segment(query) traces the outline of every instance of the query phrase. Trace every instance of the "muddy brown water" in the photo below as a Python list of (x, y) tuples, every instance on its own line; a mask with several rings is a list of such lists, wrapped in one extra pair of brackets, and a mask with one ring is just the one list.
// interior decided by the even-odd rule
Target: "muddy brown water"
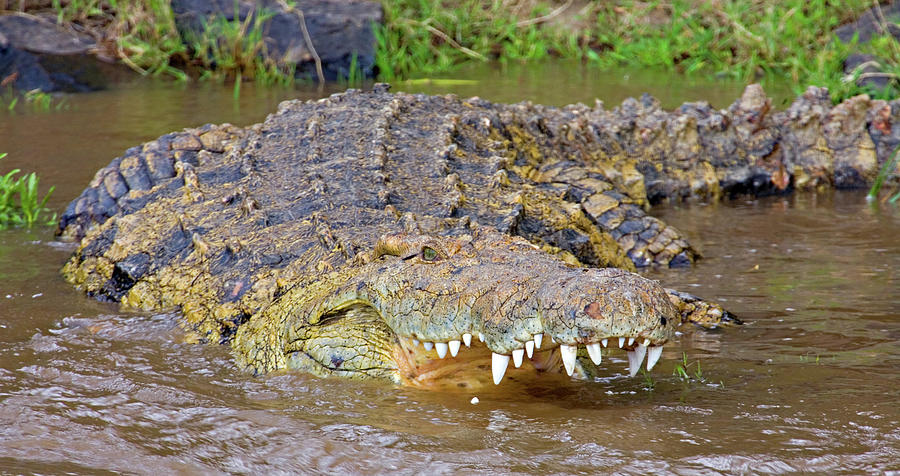
[[(471, 394), (433, 392), (291, 373), (254, 377), (235, 370), (226, 348), (181, 343), (176, 313), (135, 313), (86, 298), (64, 282), (57, 273), (73, 247), (54, 241), (51, 229), (0, 231), (0, 473), (156, 474), (239, 473), (634, 473), (711, 474), (792, 472), (878, 474), (900, 470), (900, 210), (868, 207), (861, 192), (831, 192), (660, 208), (654, 213), (687, 233), (706, 255), (692, 269), (647, 272), (667, 285), (720, 301), (748, 321), (743, 327), (715, 332), (689, 332), (669, 345), (650, 376), (627, 377), (624, 353), (606, 353), (603, 376), (594, 382), (550, 380), (525, 385), (507, 380), (470, 403)], [(67, 97), (61, 110), (0, 115), (0, 150), (11, 154), (0, 162), (0, 172), (15, 167), (34, 170), (57, 188), (50, 205), (59, 209), (79, 193), (95, 171), (126, 148), (169, 131), (210, 122), (252, 123), (261, 120), (282, 98), (319, 96), (316, 90), (245, 91), (237, 104), (226, 87), (136, 83), (109, 92)], [(610, 105), (648, 90), (670, 106), (705, 98), (724, 108), (742, 91), (739, 84), (691, 80), (655, 73), (600, 73), (553, 65), (543, 68), (469, 71), (473, 84), (400, 86), (396, 89), (480, 95), (498, 101), (528, 100), (557, 104), (601, 98)], [(687, 361), (686, 377), (674, 374)]]

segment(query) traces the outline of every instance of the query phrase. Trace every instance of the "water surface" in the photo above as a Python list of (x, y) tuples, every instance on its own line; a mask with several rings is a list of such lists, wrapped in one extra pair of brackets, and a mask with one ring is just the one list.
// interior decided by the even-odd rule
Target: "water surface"
[[(895, 207), (870, 208), (861, 193), (831, 193), (662, 208), (653, 212), (686, 233), (706, 256), (692, 269), (648, 272), (666, 285), (718, 300), (748, 322), (743, 327), (712, 332), (690, 331), (668, 346), (661, 361), (649, 376), (627, 377), (624, 353), (605, 354), (603, 377), (595, 382), (561, 382), (556, 378), (523, 387), (507, 380), (470, 403), (473, 394), (427, 392), (379, 383), (324, 379), (293, 373), (254, 377), (235, 370), (226, 348), (181, 343), (176, 312), (154, 314), (130, 312), (82, 296), (59, 278), (58, 270), (73, 248), (53, 240), (51, 229), (0, 231), (0, 473), (337, 473), (660, 473), (687, 474), (812, 472), (861, 474), (900, 471), (900, 214)], [(59, 209), (75, 197), (100, 167), (127, 148), (173, 130), (209, 122), (244, 124), (260, 121), (284, 97), (318, 98), (314, 89), (255, 91), (247, 86), (236, 104), (227, 88), (138, 83), (112, 91), (66, 98), (67, 108), (51, 112), (0, 116), (0, 151), (10, 152), (0, 171), (15, 167), (38, 171), (46, 182), (59, 186), (50, 204)], [(395, 89), (480, 96), (497, 101), (529, 100), (554, 104), (601, 99), (611, 108), (627, 94), (655, 93), (670, 107), (685, 101), (715, 98), (716, 107), (726, 107), (743, 89), (736, 83), (681, 81), (677, 77), (629, 72), (607, 73), (550, 65), (537, 70), (475, 70), (462, 76), (476, 83), (453, 86), (408, 84)], [(686, 361), (686, 377), (673, 374)]]

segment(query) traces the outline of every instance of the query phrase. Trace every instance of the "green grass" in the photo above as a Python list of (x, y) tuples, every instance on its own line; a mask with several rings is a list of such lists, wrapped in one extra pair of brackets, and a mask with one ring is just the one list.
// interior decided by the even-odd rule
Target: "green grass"
[(104, 15), (106, 6), (104, 0), (70, 0), (66, 1), (58, 0), (52, 0), (52, 5), (57, 14), (57, 22), (60, 23), (78, 20), (85, 20), (91, 17), (96, 16)]
[[(263, 23), (273, 15), (262, 8), (243, 21), (229, 21), (222, 17), (212, 19), (207, 24), (204, 33), (182, 38), (177, 31), (169, 0), (52, 0), (59, 22), (74, 22), (113, 40), (107, 47), (113, 49), (110, 53), (141, 74), (156, 76), (170, 76), (182, 81), (194, 76), (202, 80), (233, 81), (254, 80), (267, 85), (293, 83), (294, 68), (282, 66), (260, 54), (266, 52), (262, 34)], [(241, 91), (237, 85), (235, 91)]]
[[(854, 18), (873, 5), (871, 0), (702, 1), (697, 0), (596, 2), (590, 4), (564, 23), (577, 23), (575, 28), (539, 20), (554, 16), (558, 7), (544, 3), (529, 11), (516, 11), (515, 2), (497, 0), (490, 2), (463, 0), (400, 0), (385, 3), (386, 24), (377, 31), (378, 48), (377, 61), (382, 79), (391, 81), (415, 76), (424, 77), (449, 71), (459, 65), (473, 61), (529, 61), (552, 57), (579, 59), (602, 67), (619, 66), (661, 67), (687, 73), (711, 74), (750, 81), (763, 77), (784, 77), (797, 85), (798, 92), (813, 84), (830, 87), (836, 100), (865, 91), (843, 76), (842, 62), (850, 48), (836, 40), (831, 33), (836, 27)], [(881, 38), (859, 48), (885, 58), (889, 70), (900, 73), (900, 49), (893, 38)], [(897, 97), (898, 89), (895, 82), (882, 96)]]
[[(30, 228), (35, 225), (53, 225), (56, 220), (56, 214), (46, 208), (46, 204), (55, 187), (51, 187), (42, 199), (38, 191), (39, 179), (34, 172), (19, 176), (20, 170), (14, 169), (4, 175), (0, 175), (0, 230), (13, 226), (25, 226)], [(0, 160), (8, 154), (0, 152)]]
[[(278, 84), (290, 84), (293, 80), (293, 69), (281, 66), (267, 56), (263, 33), (264, 23), (274, 15), (266, 9), (260, 9), (242, 21), (237, 19), (230, 21), (219, 16), (206, 24), (204, 32), (199, 35), (190, 35), (186, 38), (191, 47), (193, 65), (201, 70), (201, 79), (224, 80), (235, 80), (235, 90), (239, 96), (241, 80), (245, 79), (254, 80), (265, 85)], [(237, 11), (237, 1), (234, 7)]]
[(155, 76), (166, 75), (181, 80), (187, 79), (187, 74), (177, 66), (189, 61), (188, 52), (175, 27), (174, 18), (169, 0), (53, 0), (52, 4), (59, 23), (75, 23), (107, 39), (112, 39), (101, 44), (107, 49), (106, 54), (117, 57), (127, 65), (142, 74)]
[[(844, 45), (831, 34), (835, 28), (857, 17), (874, 4), (872, 0), (696, 0), (588, 2), (525, 0), (384, 0), (385, 25), (376, 27), (376, 64), (381, 80), (395, 81), (436, 76), (473, 61), (528, 62), (553, 57), (579, 60), (601, 67), (621, 66), (665, 68), (688, 74), (706, 74), (751, 81), (766, 78), (782, 78), (794, 84), (798, 93), (811, 84), (830, 88), (834, 101), (865, 92), (887, 99), (900, 96), (900, 45), (891, 37), (878, 38), (865, 45)], [(186, 79), (190, 73), (204, 79), (237, 81), (253, 80), (267, 84), (291, 84), (294, 71), (259, 58), (265, 47), (261, 39), (261, 25), (272, 14), (262, 10), (244, 22), (219, 19), (210, 22), (206, 34), (191, 39), (185, 48), (176, 30), (168, 0), (52, 0), (59, 19), (88, 26), (103, 25), (107, 38), (114, 38), (115, 52), (124, 62), (147, 74), (164, 74)], [(874, 53), (884, 60), (882, 66), (891, 83), (885, 91), (872, 91), (856, 85), (853, 77), (845, 77), (841, 63), (851, 50)], [(353, 66), (344, 79), (350, 85), (361, 81), (359, 69)]]

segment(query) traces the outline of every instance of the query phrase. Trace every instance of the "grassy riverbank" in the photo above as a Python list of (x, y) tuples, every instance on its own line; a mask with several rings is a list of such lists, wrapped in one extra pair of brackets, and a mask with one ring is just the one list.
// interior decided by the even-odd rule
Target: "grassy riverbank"
[[(894, 84), (875, 96), (893, 98), (900, 93), (897, 78), (900, 71), (900, 45), (891, 38), (882, 38), (865, 45), (844, 45), (832, 33), (836, 27), (850, 21), (875, 4), (870, 0), (788, 0), (784, 1), (672, 0), (664, 2), (561, 0), (384, 0), (385, 24), (378, 29), (377, 63), (380, 80), (393, 81), (443, 74), (472, 61), (529, 62), (552, 57), (579, 60), (599, 66), (640, 66), (668, 68), (687, 74), (717, 75), (751, 81), (764, 77), (785, 77), (802, 89), (811, 84), (829, 87), (836, 100), (866, 91), (843, 75), (843, 60), (851, 51), (870, 52), (885, 60), (883, 68)], [(98, 32), (108, 53), (146, 74), (167, 75), (182, 79), (192, 76), (222, 80), (247, 79), (274, 83), (292, 82), (292, 71), (257, 58), (262, 46), (259, 22), (218, 22), (210, 35), (190, 39), (187, 47), (180, 41), (167, 0), (51, 0), (60, 22), (73, 22)]]
[[(810, 84), (830, 87), (837, 99), (864, 92), (843, 76), (843, 60), (851, 50), (874, 53), (886, 60), (888, 73), (900, 72), (900, 49), (894, 39), (883, 38), (866, 45), (844, 45), (831, 34), (837, 26), (853, 20), (874, 4), (869, 0), (706, 1), (674, 0), (667, 2), (612, 2), (560, 1), (553, 4), (523, 0), (485, 2), (469, 0), (446, 1), (428, 0), (405, 0), (385, 3), (387, 25), (380, 31), (378, 64), (385, 79), (436, 74), (468, 61), (528, 61), (551, 57), (574, 58), (603, 67), (614, 65), (664, 67), (690, 74), (710, 74), (752, 81), (765, 76), (787, 77), (801, 89)], [(896, 97), (899, 89), (894, 86), (879, 96)]]

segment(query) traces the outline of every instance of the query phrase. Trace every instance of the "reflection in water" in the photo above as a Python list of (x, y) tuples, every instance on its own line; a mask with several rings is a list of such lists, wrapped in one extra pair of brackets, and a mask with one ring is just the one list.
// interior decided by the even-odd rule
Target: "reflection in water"
[[(716, 332), (689, 331), (667, 349), (650, 378), (626, 378), (624, 354), (604, 355), (602, 377), (595, 382), (549, 380), (525, 385), (508, 382), (478, 393), (479, 404), (470, 404), (472, 394), (419, 391), (375, 382), (356, 382), (285, 373), (254, 377), (236, 371), (226, 348), (181, 343), (176, 313), (133, 313), (83, 297), (56, 274), (72, 247), (54, 242), (50, 231), (0, 231), (0, 470), (13, 473), (308, 472), (434, 473), (495, 471), (504, 473), (595, 472), (647, 473), (878, 472), (900, 469), (900, 413), (896, 403), (900, 380), (900, 242), (900, 212), (888, 207), (874, 212), (859, 193), (833, 193), (672, 207), (655, 213), (685, 232), (707, 256), (692, 269), (648, 271), (666, 285), (720, 300), (749, 323), (744, 327)], [(286, 92), (248, 92), (235, 112), (228, 91), (189, 88), (182, 91), (143, 85), (131, 89), (71, 98), (68, 112), (0, 118), (1, 146), (20, 162), (6, 165), (34, 169), (60, 186), (53, 206), (61, 206), (78, 194), (95, 170), (128, 147), (168, 131), (205, 122), (245, 123), (260, 120)], [(558, 83), (553, 92), (575, 98), (593, 83), (546, 74)], [(672, 374), (685, 355), (689, 382)], [(518, 98), (539, 79), (524, 78)], [(553, 97), (534, 96), (536, 102), (557, 102)], [(491, 97), (485, 84), (478, 94)]]

